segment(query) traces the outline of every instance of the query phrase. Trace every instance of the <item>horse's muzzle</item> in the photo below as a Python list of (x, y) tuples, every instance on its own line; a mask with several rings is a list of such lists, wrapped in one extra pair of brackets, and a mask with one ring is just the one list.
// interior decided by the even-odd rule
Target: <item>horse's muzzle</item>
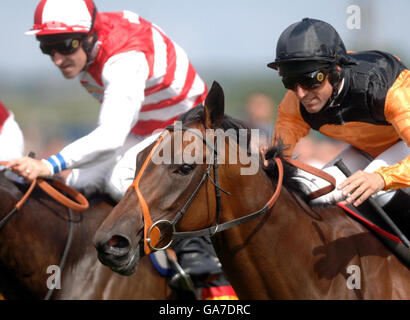
[(102, 264), (107, 266), (114, 271), (123, 275), (131, 275), (135, 270), (141, 257), (139, 246), (133, 249), (130, 240), (126, 236), (122, 235), (112, 235), (107, 238), (100, 238), (98, 232), (97, 233), (94, 238), (94, 245), (97, 250), (98, 254), (98, 258)]

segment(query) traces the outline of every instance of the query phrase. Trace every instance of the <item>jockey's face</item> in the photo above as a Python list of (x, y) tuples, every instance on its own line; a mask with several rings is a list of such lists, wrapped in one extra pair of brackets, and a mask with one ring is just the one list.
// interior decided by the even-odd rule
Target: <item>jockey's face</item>
[(300, 85), (301, 84), (296, 84), (292, 91), (293, 91), (300, 102), (304, 107), (308, 113), (316, 113), (320, 111), (324, 107), (331, 96), (333, 90), (332, 86), (328, 80), (328, 75), (320, 86), (310, 89)]
[(87, 62), (87, 56), (85, 52), (81, 46), (80, 48), (73, 53), (69, 54), (63, 54), (57, 51), (55, 51), (50, 55), (53, 62), (60, 70), (65, 78), (71, 79), (77, 76), (84, 68)]

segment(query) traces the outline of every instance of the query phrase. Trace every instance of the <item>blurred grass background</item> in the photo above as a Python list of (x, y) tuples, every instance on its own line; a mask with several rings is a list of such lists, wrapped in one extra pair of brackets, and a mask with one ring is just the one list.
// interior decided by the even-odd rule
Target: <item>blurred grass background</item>
[[(49, 151), (49, 145), (59, 141), (70, 142), (88, 133), (96, 126), (99, 110), (99, 102), (86, 92), (77, 79), (71, 80), (64, 79), (56, 68), (56, 74), (52, 77), (42, 78), (40, 74), (36, 79), (28, 77), (14, 82), (7, 82), (5, 78), (0, 79), (0, 83), (2, 100), (8, 108), (12, 110), (16, 119), (23, 131), (26, 142), (26, 152), (33, 151), (39, 154)], [(285, 92), (278, 78), (274, 80), (274, 74), (272, 70), (272, 77), (261, 77), (257, 74), (241, 73), (218, 74), (218, 72), (209, 72), (198, 70), (209, 88), (214, 80), (219, 82), (225, 90), (225, 111), (232, 116), (246, 121), (245, 106), (247, 97), (256, 92), (266, 94), (276, 102), (280, 101)]]
[[(122, 0), (120, 4), (109, 1), (95, 0), (105, 10), (128, 8), (135, 11), (158, 24), (186, 50), (193, 64), (209, 87), (215, 79), (221, 84), (225, 92), (226, 112), (237, 118), (246, 120), (245, 106), (247, 98), (254, 93), (262, 93), (270, 97), (276, 105), (282, 100), (285, 92), (276, 71), (267, 68), (266, 64), (275, 58), (275, 43), (284, 27), (306, 16), (322, 19), (331, 22), (342, 36), (348, 50), (358, 51), (375, 49), (390, 52), (400, 57), (405, 64), (409, 66), (410, 54), (406, 36), (410, 24), (406, 14), (410, 5), (406, 0), (395, 1), (396, 8), (383, 0), (346, 0), (334, 2), (319, 0), (307, 4), (301, 0), (295, 0), (295, 4), (283, 3), (280, 7), (268, 1), (255, 2), (248, 8), (246, 2), (228, 2), (218, 5), (212, 0), (202, 5), (203, 12), (191, 18), (192, 30), (188, 30), (182, 17), (198, 8), (198, 4), (180, 1), (181, 9), (172, 11), (172, 16), (164, 9), (175, 5), (157, 0), (149, 4)], [(0, 98), (13, 112), (24, 133), (27, 153), (34, 150), (39, 158), (57, 152), (66, 144), (88, 133), (96, 126), (100, 104), (86, 92), (77, 79), (66, 81), (47, 56), (42, 56), (35, 39), (27, 39), (23, 32), (31, 26), (32, 14), (38, 0), (30, 0), (28, 5), (22, 8), (14, 2), (6, 1), (1, 3), (4, 25), (12, 27), (2, 29), (0, 38), (14, 40), (3, 47), (3, 53), (9, 56), (0, 60)], [(361, 10), (361, 28), (352, 30), (346, 27), (346, 21), (350, 14), (345, 10), (351, 5), (358, 5)], [(319, 134), (312, 132), (310, 137), (316, 141), (328, 141)], [(19, 20), (24, 18), (24, 24)]]

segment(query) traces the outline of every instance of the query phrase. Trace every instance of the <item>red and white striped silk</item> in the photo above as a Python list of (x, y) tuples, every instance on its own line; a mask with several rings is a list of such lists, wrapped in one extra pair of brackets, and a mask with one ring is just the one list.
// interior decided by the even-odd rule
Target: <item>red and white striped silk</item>
[(4, 104), (0, 101), (0, 133), (1, 133), (3, 126), (6, 120), (9, 118), (10, 114), (9, 110), (8, 110)]
[(172, 123), (177, 117), (198, 104), (204, 102), (207, 92), (207, 87), (191, 64), (184, 50), (169, 38), (165, 34), (159, 27), (141, 18), (136, 14), (129, 11), (112, 13), (99, 13), (101, 23), (97, 29), (98, 37), (100, 44), (99, 52), (95, 60), (87, 70), (91, 77), (82, 77), (81, 82), (91, 94), (102, 102), (104, 95), (104, 88), (102, 78), (102, 72), (106, 62), (119, 54), (133, 51), (143, 53), (149, 68), (149, 73), (145, 82), (144, 99), (139, 110), (138, 119), (131, 131), (136, 134), (144, 136), (152, 133), (155, 129), (162, 128)]

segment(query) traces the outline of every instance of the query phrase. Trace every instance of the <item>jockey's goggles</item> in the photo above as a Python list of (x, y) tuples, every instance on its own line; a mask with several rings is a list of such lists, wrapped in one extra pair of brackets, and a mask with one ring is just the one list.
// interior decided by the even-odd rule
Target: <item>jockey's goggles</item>
[(61, 53), (59, 54), (67, 55), (71, 54), (75, 52), (80, 48), (82, 39), (80, 38), (68, 38), (66, 39), (57, 41), (49, 42), (44, 42), (40, 41), (40, 48), (43, 53), (43, 54), (52, 55), (54, 51)]
[(307, 90), (318, 88), (322, 84), (325, 79), (327, 74), (329, 73), (329, 69), (322, 69), (307, 73), (289, 76), (283, 76), (282, 81), (286, 89), (293, 90), (297, 84), (303, 88)]

